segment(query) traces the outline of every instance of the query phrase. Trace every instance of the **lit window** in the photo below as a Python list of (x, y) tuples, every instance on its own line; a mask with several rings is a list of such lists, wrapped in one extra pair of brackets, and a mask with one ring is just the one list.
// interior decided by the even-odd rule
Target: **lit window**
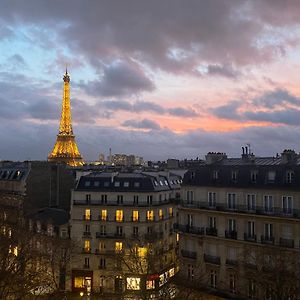
[(159, 220), (162, 220), (163, 218), (163, 213), (162, 209), (159, 209)]
[(107, 210), (102, 210), (101, 213), (101, 220), (106, 221), (107, 219)]
[(74, 288), (83, 288), (85, 287), (84, 283), (85, 281), (84, 277), (75, 277), (74, 282)]
[(139, 219), (139, 211), (134, 210), (132, 214), (132, 221), (138, 221)]
[(179, 242), (179, 235), (180, 234), (176, 233), (176, 242)]
[(129, 290), (139, 290), (141, 289), (140, 284), (141, 279), (138, 277), (127, 277), (126, 280), (126, 288)]
[(121, 252), (123, 248), (123, 243), (121, 242), (115, 242), (115, 251), (117, 252)]
[(171, 206), (169, 209), (169, 217), (172, 217), (173, 215), (173, 208)]
[(116, 210), (116, 221), (118, 222), (122, 222), (123, 220), (123, 210)]
[(90, 220), (91, 218), (91, 213), (90, 209), (86, 209), (85, 212), (84, 219), (86, 220)]
[(148, 211), (147, 212), (147, 220), (149, 221), (153, 221), (154, 219), (154, 211), (152, 210)]
[(139, 257), (145, 257), (147, 254), (147, 248), (145, 247), (138, 247), (137, 252)]
[(147, 280), (146, 283), (146, 289), (148, 290), (156, 288), (155, 287), (155, 281), (153, 280)]
[(86, 252), (90, 252), (90, 240), (85, 240), (84, 243), (84, 251)]

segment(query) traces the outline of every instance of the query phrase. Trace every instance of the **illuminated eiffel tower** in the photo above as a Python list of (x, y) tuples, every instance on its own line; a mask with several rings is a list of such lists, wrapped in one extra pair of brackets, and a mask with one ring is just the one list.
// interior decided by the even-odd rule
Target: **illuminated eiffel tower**
[(63, 77), (64, 83), (63, 97), (62, 104), (62, 110), (59, 131), (56, 142), (53, 149), (51, 153), (48, 157), (48, 161), (52, 162), (65, 163), (71, 166), (82, 166), (84, 162), (78, 149), (73, 132), (72, 127), (71, 111), (70, 98), (70, 77), (66, 69), (66, 72)]

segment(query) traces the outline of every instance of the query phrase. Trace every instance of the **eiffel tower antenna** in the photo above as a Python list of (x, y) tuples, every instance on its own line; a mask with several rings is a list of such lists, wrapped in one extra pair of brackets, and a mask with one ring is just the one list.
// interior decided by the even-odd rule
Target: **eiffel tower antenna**
[(53, 162), (61, 163), (65, 163), (71, 166), (80, 166), (84, 163), (75, 141), (75, 137), (73, 133), (72, 124), (71, 108), (70, 97), (70, 77), (67, 71), (67, 66), (66, 68), (66, 72), (63, 77), (64, 85), (63, 92), (62, 107), (60, 123), (59, 128), (59, 132), (57, 136), (56, 142), (52, 151), (48, 157), (48, 161)]

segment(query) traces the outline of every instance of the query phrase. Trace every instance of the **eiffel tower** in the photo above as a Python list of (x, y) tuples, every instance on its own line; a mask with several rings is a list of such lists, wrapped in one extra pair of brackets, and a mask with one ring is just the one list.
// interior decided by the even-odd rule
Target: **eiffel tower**
[(70, 96), (70, 77), (66, 68), (66, 72), (63, 78), (64, 84), (62, 105), (62, 109), (59, 130), (57, 137), (56, 142), (53, 149), (51, 153), (48, 157), (48, 161), (53, 162), (61, 163), (65, 163), (71, 166), (82, 166), (84, 162), (78, 149), (73, 132), (72, 125), (71, 113)]

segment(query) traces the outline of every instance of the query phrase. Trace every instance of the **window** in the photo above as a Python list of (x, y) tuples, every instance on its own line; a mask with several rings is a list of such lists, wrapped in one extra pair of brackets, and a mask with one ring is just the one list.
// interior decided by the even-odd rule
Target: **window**
[(147, 220), (150, 221), (154, 221), (154, 211), (152, 210), (148, 210), (147, 213)]
[(191, 179), (194, 179), (195, 177), (195, 172), (193, 171), (191, 171), (190, 176)]
[(129, 290), (140, 290), (141, 288), (141, 279), (138, 277), (127, 277), (126, 280), (126, 289)]
[(90, 181), (85, 181), (85, 187), (89, 187), (90, 185)]
[(124, 182), (124, 187), (129, 187), (129, 182)]
[(102, 204), (106, 204), (107, 202), (107, 195), (106, 194), (102, 194), (101, 196), (101, 200)]
[(216, 217), (209, 217), (208, 220), (208, 227), (211, 228), (216, 228)]
[(234, 219), (229, 219), (228, 222), (228, 229), (230, 232), (235, 231), (236, 231), (236, 220)]
[(123, 248), (123, 243), (121, 242), (115, 242), (115, 251), (117, 252), (121, 252)]
[(163, 220), (163, 210), (161, 209), (159, 209), (159, 220)]
[(231, 209), (235, 209), (236, 207), (236, 194), (234, 193), (228, 193), (227, 196), (227, 200), (228, 208)]
[(275, 171), (268, 171), (268, 180), (271, 184), (272, 183), (275, 181), (276, 173)]
[(236, 276), (234, 274), (230, 274), (229, 277), (229, 289), (231, 293), (235, 294), (236, 292)]
[(85, 232), (90, 233), (90, 226), (91, 225), (87, 224), (85, 226)]
[(102, 221), (106, 221), (107, 219), (107, 210), (101, 210), (101, 219)]
[(139, 227), (135, 226), (133, 228), (133, 234), (134, 236), (138, 236), (138, 228)]
[(213, 180), (217, 180), (219, 177), (219, 171), (218, 170), (214, 170), (212, 173), (212, 176)]
[(102, 241), (100, 241), (99, 244), (99, 251), (104, 251), (106, 247), (105, 248), (105, 243)]
[(84, 251), (86, 252), (90, 252), (91, 248), (90, 250), (90, 240), (85, 240), (84, 243)]
[(282, 209), (284, 214), (292, 214), (293, 206), (293, 197), (289, 196), (283, 196), (282, 199)]
[(238, 172), (234, 170), (234, 171), (231, 172), (231, 178), (232, 182), (237, 182), (237, 174)]
[(123, 204), (123, 195), (117, 195), (117, 204)]
[(117, 226), (116, 229), (116, 235), (118, 236), (122, 236), (123, 234), (123, 227), (121, 226)]
[(163, 195), (159, 194), (159, 203), (163, 202), (162, 201), (162, 196)]
[(247, 224), (247, 234), (249, 238), (254, 238), (255, 236), (255, 222), (253, 221), (248, 221)]
[(187, 275), (188, 279), (193, 280), (194, 278), (194, 269), (193, 265), (188, 264), (188, 266)]
[(134, 182), (134, 187), (137, 187), (135, 188), (140, 187), (140, 182)]
[(294, 180), (294, 171), (287, 171), (286, 173), (285, 182), (288, 183), (292, 183)]
[(148, 195), (147, 198), (147, 203), (148, 205), (152, 205), (153, 196), (152, 195)]
[(115, 187), (120, 187), (120, 182), (118, 181), (117, 180), (114, 184)]
[(47, 233), (49, 236), (53, 236), (54, 233), (53, 226), (52, 224), (48, 224), (47, 229)]
[(85, 280), (84, 277), (75, 277), (74, 282), (74, 288), (83, 288), (85, 287), (84, 282), (85, 284)]
[(265, 223), (265, 239), (269, 240), (273, 239), (273, 224), (267, 223)]
[(107, 182), (104, 182), (104, 187), (109, 187), (110, 186), (110, 182), (109, 181), (105, 181)]
[(193, 204), (194, 198), (194, 192), (192, 191), (188, 191), (186, 192), (187, 198), (187, 204)]
[(116, 221), (118, 222), (122, 222), (123, 220), (123, 210), (116, 210)]
[(210, 273), (210, 287), (215, 288), (217, 287), (217, 271), (215, 270), (211, 270)]
[(105, 236), (106, 234), (106, 226), (105, 225), (101, 225), (100, 228), (100, 235)]
[(138, 195), (134, 195), (134, 197), (133, 201), (134, 205), (138, 205), (139, 197)]
[(256, 285), (254, 280), (250, 279), (248, 282), (248, 297), (251, 299), (255, 299), (256, 297)]
[(208, 192), (208, 203), (209, 207), (216, 207), (216, 192)]
[(256, 195), (254, 194), (248, 194), (247, 197), (247, 209), (250, 211), (254, 211), (256, 208)]
[(171, 207), (169, 207), (169, 218), (172, 217), (173, 217), (173, 208)]
[(139, 211), (135, 210), (132, 212), (132, 221), (139, 221)]
[(99, 268), (101, 269), (105, 269), (106, 267), (106, 259), (101, 257), (99, 263)]
[(94, 185), (95, 187), (99, 187), (100, 183), (99, 181), (94, 181)]
[(187, 214), (187, 223), (188, 227), (193, 227), (193, 215), (191, 214)]
[(85, 258), (84, 262), (84, 266), (85, 268), (89, 268), (89, 258)]
[(258, 175), (258, 171), (251, 171), (250, 175), (251, 183), (256, 183), (257, 181)]
[(265, 195), (264, 198), (264, 208), (265, 212), (273, 212), (273, 196), (271, 195)]
[(85, 209), (85, 213), (84, 218), (86, 220), (91, 220), (91, 213), (90, 209)]

